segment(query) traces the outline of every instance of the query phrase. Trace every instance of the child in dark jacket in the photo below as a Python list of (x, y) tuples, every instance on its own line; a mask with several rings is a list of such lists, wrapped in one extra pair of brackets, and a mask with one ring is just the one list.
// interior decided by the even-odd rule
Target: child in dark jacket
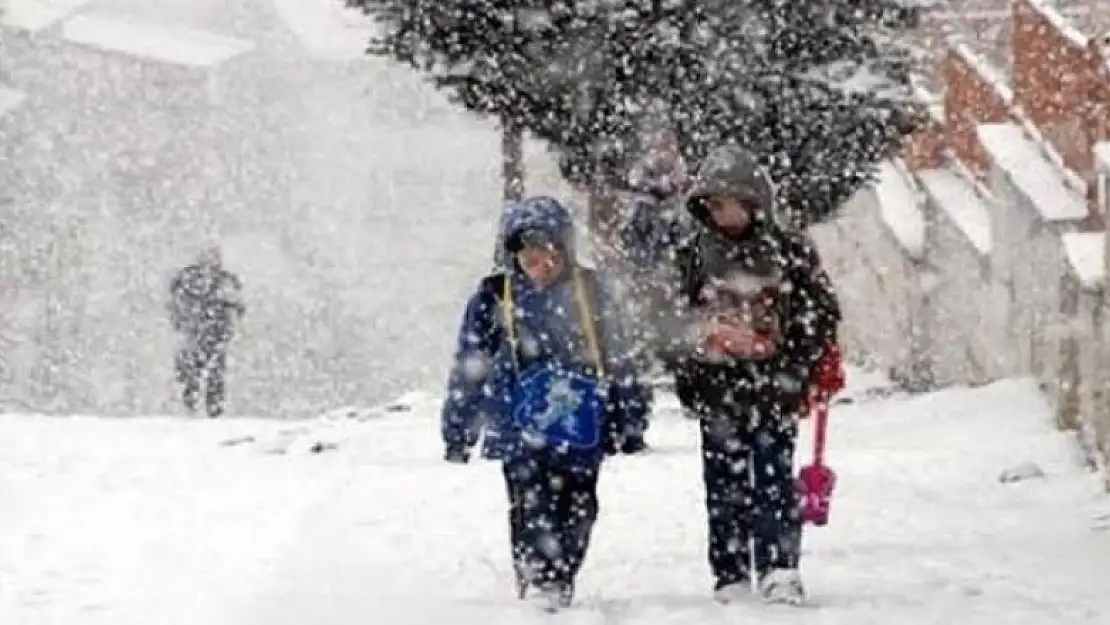
[(522, 599), (529, 588), (536, 588), (544, 609), (553, 610), (569, 605), (598, 512), (597, 481), (604, 454), (620, 448), (626, 432), (635, 432), (644, 418), (646, 395), (629, 355), (629, 344), (617, 309), (593, 273), (574, 262), (573, 225), (568, 209), (552, 198), (540, 197), (525, 199), (506, 214), (504, 260), (507, 271), (486, 277), (467, 304), (443, 413), (442, 429), (447, 461), (466, 462), (482, 423), (497, 432), (495, 455), (501, 457), (510, 503), (512, 553)]
[[(700, 225), (695, 236), (674, 250), (672, 301), (654, 311), (650, 318), (660, 342), (656, 347), (674, 373), (680, 403), (700, 421), (709, 536), (708, 552), (718, 600), (727, 602), (748, 591), (754, 582), (765, 601), (798, 604), (806, 596), (798, 573), (801, 527), (795, 496), (793, 462), (799, 419), (811, 378), (827, 346), (834, 342), (840, 315), (838, 303), (812, 243), (805, 235), (784, 230), (773, 222), (774, 187), (751, 153), (736, 146), (727, 146), (711, 153), (702, 165), (685, 207)], [(632, 223), (628, 229), (651, 230)]]

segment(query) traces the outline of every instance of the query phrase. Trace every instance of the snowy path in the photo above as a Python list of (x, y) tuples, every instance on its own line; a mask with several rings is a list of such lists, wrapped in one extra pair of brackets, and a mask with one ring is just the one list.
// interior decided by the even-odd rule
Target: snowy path
[[(835, 504), (833, 525), (810, 538), (805, 570), (818, 610), (799, 613), (748, 606), (740, 611), (759, 611), (761, 622), (910, 623), (1105, 623), (1110, 604), (1104, 596), (1110, 556), (1106, 535), (1093, 534), (1082, 505), (1095, 502), (1089, 481), (1069, 478), (1070, 463), (1061, 441), (1045, 435), (1044, 406), (1032, 390), (1018, 383), (1005, 383), (984, 391), (948, 393), (911, 401), (893, 400), (839, 408), (832, 457), (844, 484)], [(363, 439), (359, 459), (327, 512), (318, 515), (277, 577), (279, 584), (253, 623), (360, 623), (369, 615), (387, 622), (437, 622), (456, 611), (466, 610), (459, 623), (526, 622), (510, 595), (500, 479), (495, 466), (481, 465), (458, 470), (439, 466), (433, 428), (393, 423), (387, 436)], [(734, 611), (709, 604), (696, 439), (692, 425), (672, 417), (653, 431), (657, 455), (612, 462), (602, 480), (602, 511), (593, 552), (581, 580), (583, 606), (567, 622), (644, 623), (735, 622)], [(1008, 464), (1032, 459), (1050, 474), (1050, 482), (1001, 486), (996, 477)]]
[[(440, 463), (433, 401), (427, 400), (411, 412), (358, 422), (301, 424), (309, 431), (286, 455), (266, 454), (290, 425), (251, 420), (200, 423), (168, 420), (0, 419), (0, 609), (0, 622), (20, 625), (194, 623), (249, 625), (392, 623), (524, 624), (539, 618), (516, 604), (509, 587), (504, 505), (498, 468), (489, 462), (456, 468)], [(836, 408), (831, 458), (842, 479), (831, 527), (809, 534), (805, 570), (815, 607), (802, 610), (748, 606), (719, 607), (710, 602), (694, 427), (673, 414), (662, 417), (651, 433), (658, 450), (649, 457), (619, 459), (609, 465), (602, 481), (602, 511), (593, 552), (580, 581), (582, 605), (559, 619), (567, 623), (735, 623), (739, 614), (765, 623), (1050, 624), (1106, 623), (1110, 613), (1105, 581), (1110, 575), (1110, 535), (1098, 531), (1092, 516), (1106, 501), (1074, 464), (1064, 440), (1048, 431), (1046, 408), (1029, 383), (1005, 382), (977, 391), (956, 390), (912, 399), (874, 400)], [(1034, 460), (1048, 478), (1001, 486), (997, 479), (1003, 468)], [(317, 439), (338, 444), (338, 451), (312, 455), (304, 447)], [(226, 447), (218, 443), (248, 433), (258, 442)]]

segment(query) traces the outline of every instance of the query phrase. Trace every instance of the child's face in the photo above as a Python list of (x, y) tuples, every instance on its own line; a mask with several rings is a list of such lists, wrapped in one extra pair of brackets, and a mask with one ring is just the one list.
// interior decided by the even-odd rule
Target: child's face
[(705, 199), (709, 215), (712, 220), (719, 228), (732, 232), (741, 232), (749, 226), (752, 220), (751, 210), (743, 202), (736, 198), (727, 196), (711, 196)]
[(566, 263), (564, 255), (557, 250), (549, 247), (526, 247), (517, 254), (518, 263), (530, 280), (541, 286), (545, 286), (555, 281), (565, 268)]

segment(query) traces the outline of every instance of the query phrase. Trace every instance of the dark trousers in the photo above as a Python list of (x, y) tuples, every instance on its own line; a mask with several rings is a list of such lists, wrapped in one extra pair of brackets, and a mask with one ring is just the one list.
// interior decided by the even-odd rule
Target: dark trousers
[(175, 366), (178, 380), (183, 385), (182, 400), (189, 410), (194, 411), (203, 389), (207, 414), (213, 418), (222, 414), (225, 397), (224, 379), (227, 359), (227, 340), (214, 333), (186, 339), (176, 358)]
[(708, 555), (717, 588), (736, 583), (747, 583), (773, 569), (798, 567), (800, 549), (801, 527), (794, 486), (793, 461), (798, 424), (793, 417), (753, 427), (730, 420), (704, 420), (700, 421), (701, 441), (709, 536)]
[(514, 564), (524, 583), (540, 586), (551, 584), (572, 584), (583, 564), (599, 509), (597, 495), (598, 465), (576, 468), (561, 467), (545, 458), (529, 458), (509, 460), (502, 465), (509, 499), (510, 538)]

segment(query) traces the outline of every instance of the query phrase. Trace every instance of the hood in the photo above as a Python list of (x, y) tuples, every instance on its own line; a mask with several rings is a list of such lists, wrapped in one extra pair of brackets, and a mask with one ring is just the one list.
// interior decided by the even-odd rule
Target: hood
[(495, 247), (493, 257), (495, 269), (508, 269), (507, 261), (508, 255), (505, 248), (506, 244), (508, 226), (513, 220), (512, 213), (518, 209), (519, 202), (506, 202), (500, 216), (498, 227), (495, 240)]
[(713, 225), (701, 200), (707, 196), (724, 195), (741, 198), (757, 208), (752, 220), (756, 224), (772, 222), (775, 202), (775, 191), (774, 186), (764, 168), (760, 166), (754, 153), (734, 144), (718, 148), (708, 154), (700, 166), (687, 202), (687, 208), (695, 218), (712, 229)]
[(515, 246), (520, 236), (528, 231), (538, 231), (544, 233), (566, 252), (569, 259), (575, 259), (574, 241), (575, 235), (573, 222), (569, 209), (556, 199), (546, 196), (534, 196), (510, 205), (503, 211), (498, 234), (500, 259), (499, 267), (507, 267), (511, 256), (510, 250)]
[(628, 188), (634, 192), (647, 193), (662, 199), (684, 194), (690, 190), (691, 179), (685, 161), (681, 155), (675, 155), (671, 161), (667, 162), (660, 158), (653, 158), (646, 154), (630, 168), (627, 180)]
[(674, 170), (663, 172), (653, 172), (646, 170), (633, 169), (629, 177), (629, 189), (634, 192), (647, 194), (661, 201), (683, 196), (690, 188), (690, 179), (684, 168), (677, 166)]

